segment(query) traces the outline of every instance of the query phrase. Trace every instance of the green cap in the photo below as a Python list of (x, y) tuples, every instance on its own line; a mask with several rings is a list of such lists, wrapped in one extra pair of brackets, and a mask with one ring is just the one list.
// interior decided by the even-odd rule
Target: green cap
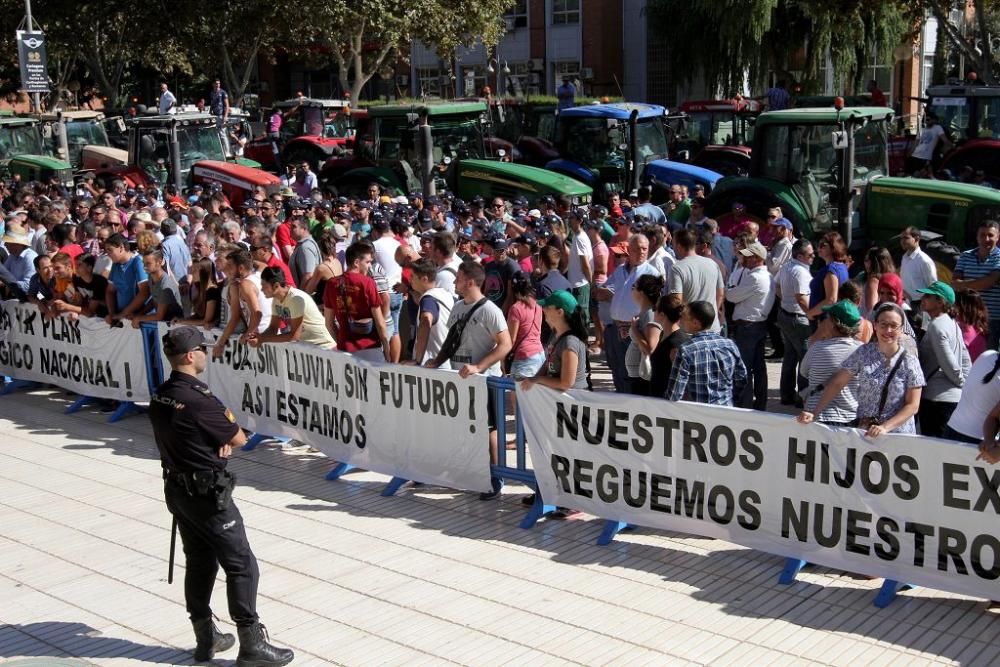
[(822, 310), (836, 320), (841, 323), (850, 327), (856, 326), (861, 321), (861, 315), (856, 305), (851, 301), (846, 299), (829, 306), (824, 306)]
[(936, 281), (925, 288), (916, 290), (919, 293), (933, 295), (940, 297), (950, 305), (954, 305), (955, 301), (955, 292), (951, 286), (941, 281)]
[(568, 314), (574, 313), (578, 306), (578, 302), (574, 296), (567, 290), (558, 290), (553, 292), (548, 296), (538, 301), (538, 304), (544, 307), (550, 306), (561, 309)]

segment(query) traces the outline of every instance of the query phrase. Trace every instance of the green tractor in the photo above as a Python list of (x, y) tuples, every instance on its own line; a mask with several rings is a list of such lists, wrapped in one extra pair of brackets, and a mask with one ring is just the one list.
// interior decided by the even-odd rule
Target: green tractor
[(857, 255), (873, 244), (891, 245), (902, 229), (913, 224), (924, 231), (927, 252), (933, 255), (943, 271), (954, 266), (957, 248), (969, 246), (979, 218), (1000, 212), (1000, 192), (983, 187), (940, 181), (888, 176), (888, 136), (893, 110), (880, 107), (849, 107), (838, 110), (834, 108), (804, 108), (761, 113), (756, 122), (750, 176), (720, 179), (709, 197), (706, 214), (718, 220), (727, 218), (735, 202), (743, 203), (750, 217), (763, 222), (768, 208), (778, 205), (799, 236), (812, 239), (830, 230), (839, 231)]
[(19, 178), (23, 181), (49, 182), (55, 177), (64, 187), (73, 187), (73, 168), (69, 163), (52, 156), (44, 146), (41, 136), (38, 119), (10, 116), (0, 116), (0, 174)]
[(480, 101), (435, 104), (372, 106), (355, 119), (357, 126), (353, 155), (348, 158), (335, 158), (328, 161), (321, 172), (321, 179), (343, 194), (361, 194), (369, 182), (378, 182), (386, 192), (400, 194), (415, 190), (430, 194), (446, 189), (467, 200), (477, 196), (511, 198), (522, 195), (533, 201), (545, 195), (568, 195), (574, 204), (588, 204), (591, 188), (571, 178), (539, 168), (512, 163), (509, 155), (501, 150), (490, 156), (485, 139), (488, 122), (485, 104)]

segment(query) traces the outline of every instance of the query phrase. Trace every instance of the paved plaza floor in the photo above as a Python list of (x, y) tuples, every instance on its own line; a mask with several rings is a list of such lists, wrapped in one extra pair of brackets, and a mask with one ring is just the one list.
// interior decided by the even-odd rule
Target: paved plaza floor
[[(531, 530), (521, 530), (523, 487), (508, 486), (500, 502), (480, 502), (475, 495), (430, 487), (405, 488), (394, 498), (379, 496), (387, 478), (358, 470), (333, 483), (323, 478), (331, 463), (321, 455), (266, 446), (234, 456), (231, 467), (241, 480), (235, 495), (261, 568), (259, 611), (275, 642), (295, 648), (298, 665), (718, 665), (992, 665), (1000, 663), (997, 618), (985, 602), (922, 589), (905, 592), (885, 610), (872, 605), (879, 582), (821, 568), (807, 568), (791, 587), (776, 584), (783, 559), (720, 541), (642, 529), (623, 533), (607, 548), (594, 545), (601, 526), (597, 519), (543, 520)], [(183, 555), (179, 552), (174, 585), (166, 583), (170, 519), (163, 502), (159, 466), (148, 420), (140, 415), (109, 426), (99, 411), (62, 415), (70, 396), (52, 389), (0, 397), (0, 663), (15, 665), (106, 665), (191, 664), (192, 633), (183, 606)], [(216, 589), (216, 612), (230, 630), (221, 580)], [(236, 649), (218, 657), (214, 664), (234, 664)]]

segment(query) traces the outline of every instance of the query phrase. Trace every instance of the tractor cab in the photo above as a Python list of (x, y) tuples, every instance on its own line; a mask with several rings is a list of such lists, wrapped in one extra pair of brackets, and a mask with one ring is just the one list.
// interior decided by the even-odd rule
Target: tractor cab
[(18, 176), (24, 181), (48, 182), (56, 177), (62, 185), (69, 187), (73, 184), (73, 169), (69, 163), (52, 156), (42, 140), (39, 121), (35, 118), (10, 116), (0, 116), (0, 173), (12, 176)]
[(958, 144), (974, 139), (991, 139), (1000, 140), (1000, 86), (936, 85), (928, 88), (926, 92), (926, 112), (934, 114), (951, 139)]
[(466, 199), (479, 195), (513, 197), (521, 194), (533, 200), (545, 194), (567, 194), (575, 201), (584, 203), (589, 188), (573, 180), (541, 169), (503, 161), (504, 153), (490, 151), (485, 140), (488, 122), (485, 103), (480, 102), (456, 102), (443, 104), (375, 106), (368, 108), (366, 120), (358, 125), (353, 168), (344, 173), (336, 173), (334, 161), (324, 169), (323, 179), (333, 182), (340, 192), (361, 192), (370, 181), (379, 182), (388, 192), (403, 193), (416, 190), (428, 193), (449, 189)]
[(805, 108), (762, 113), (756, 122), (749, 178), (728, 178), (721, 181), (710, 199), (707, 215), (725, 217), (735, 202), (743, 203), (751, 217), (764, 219), (768, 208), (778, 205), (797, 229), (809, 237), (850, 223), (869, 182), (876, 178), (888, 175), (888, 127), (892, 117), (892, 109), (876, 107), (853, 107), (840, 110), (833, 108)]
[[(353, 128), (350, 117), (351, 111), (348, 101), (344, 100), (298, 97), (278, 102), (274, 105), (286, 115), (279, 134), (282, 147), (281, 158), (283, 164), (309, 162), (313, 170), (317, 170), (330, 158), (341, 154), (350, 147)], [(269, 168), (276, 168), (271, 141), (266, 137), (252, 142), (245, 149), (245, 155)]]
[(128, 121), (129, 149), (117, 163), (109, 163), (96, 170), (97, 175), (123, 179), (130, 185), (157, 183), (175, 185), (180, 191), (194, 183), (207, 184), (218, 183), (234, 206), (239, 205), (256, 185), (277, 190), (279, 179), (275, 176), (254, 168), (228, 162), (214, 115), (183, 112), (171, 115), (138, 116)]
[(759, 103), (754, 100), (711, 100), (689, 101), (682, 104), (679, 119), (672, 122), (671, 152), (677, 159), (727, 175), (744, 175), (749, 172), (750, 154), (755, 120), (760, 111)]
[(99, 111), (87, 110), (59, 111), (41, 116), (42, 134), (52, 153), (71, 163), (76, 171), (84, 170), (84, 152), (89, 148), (92, 152), (112, 148), (108, 130), (109, 125), (124, 124), (120, 116), (108, 119)]
[(595, 194), (603, 200), (612, 192), (630, 192), (638, 187), (640, 175), (648, 164), (668, 157), (668, 149), (664, 123), (665, 108), (657, 105), (629, 103), (613, 103), (582, 106), (566, 109), (558, 114), (554, 144), (562, 157), (547, 164), (546, 169), (562, 173), (591, 185)]

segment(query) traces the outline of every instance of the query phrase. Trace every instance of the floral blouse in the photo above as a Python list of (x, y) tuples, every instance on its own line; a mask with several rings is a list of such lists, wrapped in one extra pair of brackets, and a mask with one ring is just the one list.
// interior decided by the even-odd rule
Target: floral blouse
[[(891, 359), (886, 360), (875, 341), (858, 347), (844, 362), (843, 368), (849, 371), (857, 380), (857, 394), (858, 402), (857, 415), (859, 419), (878, 417), (883, 423), (902, 409), (907, 389), (925, 386), (925, 380), (917, 356), (901, 348)], [(906, 355), (891, 382), (885, 403), (881, 415), (877, 414), (884, 384), (900, 355)], [(911, 417), (893, 431), (897, 433), (916, 433), (915, 420)]]

